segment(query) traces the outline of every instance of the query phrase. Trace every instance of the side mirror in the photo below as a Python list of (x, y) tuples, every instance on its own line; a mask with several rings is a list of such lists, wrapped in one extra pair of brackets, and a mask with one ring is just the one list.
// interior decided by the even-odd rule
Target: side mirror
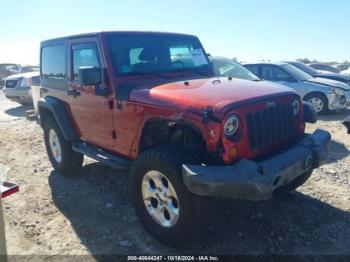
[(82, 86), (86, 86), (91, 85), (95, 86), (95, 95), (100, 96), (107, 96), (111, 93), (108, 87), (104, 85), (102, 87), (102, 79), (101, 77), (102, 71), (100, 68), (92, 67), (80, 67), (78, 73), (79, 77), (79, 81)]
[(80, 67), (78, 72), (79, 80), (80, 84), (83, 86), (94, 85), (96, 86), (102, 83), (101, 75), (102, 71), (100, 68), (92, 67)]

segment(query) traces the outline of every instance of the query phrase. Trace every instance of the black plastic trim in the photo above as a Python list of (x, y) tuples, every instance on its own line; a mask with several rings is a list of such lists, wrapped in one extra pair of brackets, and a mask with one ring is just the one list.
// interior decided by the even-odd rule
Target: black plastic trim
[(78, 139), (74, 126), (70, 117), (70, 115), (63, 101), (60, 100), (56, 98), (48, 96), (47, 96), (42, 98), (42, 99), (38, 101), (38, 105), (40, 117), (41, 121), (43, 118), (43, 113), (42, 109), (46, 109), (49, 110), (52, 114), (63, 135), (66, 140), (70, 141)]

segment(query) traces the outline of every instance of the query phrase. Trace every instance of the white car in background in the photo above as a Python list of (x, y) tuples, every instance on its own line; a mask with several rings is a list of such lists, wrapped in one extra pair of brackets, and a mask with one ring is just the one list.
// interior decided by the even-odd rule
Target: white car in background
[(346, 76), (350, 76), (350, 69), (340, 72), (340, 74)]
[(38, 72), (28, 72), (30, 73), (25, 73), (12, 75), (6, 78), (5, 81), (5, 85), (3, 91), (3, 92), (7, 98), (13, 101), (18, 102), (22, 104), (32, 104), (31, 86), (32, 84), (37, 85), (39, 85), (40, 79), (40, 73)]

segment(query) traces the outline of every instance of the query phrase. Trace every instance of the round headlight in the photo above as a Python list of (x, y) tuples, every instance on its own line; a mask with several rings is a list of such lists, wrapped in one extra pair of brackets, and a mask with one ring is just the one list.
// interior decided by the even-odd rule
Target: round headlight
[(300, 109), (300, 104), (298, 100), (294, 100), (292, 106), (293, 110), (293, 114), (296, 115), (297, 115)]
[(239, 127), (239, 120), (238, 116), (234, 115), (230, 117), (229, 117), (227, 121), (225, 122), (224, 127), (224, 134), (228, 137), (232, 137), (237, 131)]

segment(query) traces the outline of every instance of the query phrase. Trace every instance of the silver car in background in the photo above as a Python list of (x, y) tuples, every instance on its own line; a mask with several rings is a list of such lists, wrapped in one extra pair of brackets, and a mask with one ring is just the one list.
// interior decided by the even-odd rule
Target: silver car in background
[(228, 58), (215, 56), (213, 56), (215, 57), (209, 56), (210, 61), (212, 65), (215, 75), (219, 76), (237, 78), (246, 80), (257, 81), (262, 81), (259, 77), (255, 75), (239, 63), (232, 60)]
[(245, 64), (244, 66), (262, 79), (273, 82), (285, 85), (293, 89), (301, 96), (303, 100), (309, 102), (314, 108), (317, 113), (324, 113), (330, 110), (347, 109), (350, 105), (350, 86), (344, 83), (324, 78), (315, 78), (294, 66), (290, 64), (282, 62), (275, 63), (261, 63)]
[(31, 90), (30, 88), (32, 84), (39, 85), (40, 78), (39, 74), (41, 74), (38, 72), (28, 72), (30, 73), (25, 73), (13, 75), (10, 76), (5, 79), (5, 85), (3, 91), (3, 92), (7, 98), (13, 101), (18, 102), (22, 104), (32, 104), (32, 99)]
[(0, 88), (2, 88), (4, 84), (4, 82), (6, 78), (7, 77), (14, 74), (18, 74), (20, 70), (21, 66), (19, 64), (7, 63), (3, 63), (5, 64), (0, 64)]

